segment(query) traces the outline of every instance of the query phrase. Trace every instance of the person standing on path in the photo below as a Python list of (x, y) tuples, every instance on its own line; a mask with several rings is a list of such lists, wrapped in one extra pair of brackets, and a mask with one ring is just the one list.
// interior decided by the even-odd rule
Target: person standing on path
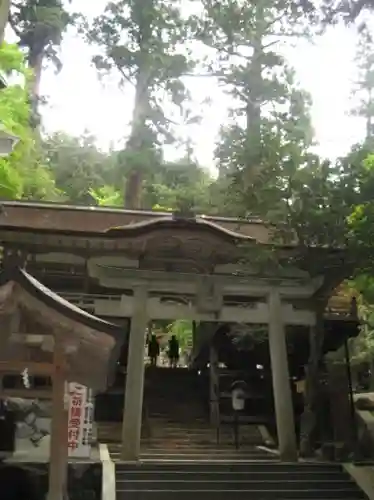
[(170, 339), (169, 338), (168, 352), (168, 356), (171, 369), (172, 368), (176, 368), (178, 364), (179, 360), (179, 343), (177, 338), (176, 335), (172, 335)]
[(148, 347), (148, 355), (150, 359), (151, 365), (152, 366), (157, 366), (157, 363), (160, 352), (160, 347), (157, 338), (155, 334), (152, 334), (150, 340), (149, 338)]

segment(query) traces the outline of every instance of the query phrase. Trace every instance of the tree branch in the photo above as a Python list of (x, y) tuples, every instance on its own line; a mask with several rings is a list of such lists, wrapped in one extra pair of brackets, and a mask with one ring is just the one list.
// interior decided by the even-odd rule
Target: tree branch
[(114, 61), (114, 58), (113, 60), (118, 70), (121, 74), (123, 78), (127, 81), (133, 86), (135, 86), (135, 82), (131, 80), (132, 76), (133, 75), (127, 75), (123, 69)]

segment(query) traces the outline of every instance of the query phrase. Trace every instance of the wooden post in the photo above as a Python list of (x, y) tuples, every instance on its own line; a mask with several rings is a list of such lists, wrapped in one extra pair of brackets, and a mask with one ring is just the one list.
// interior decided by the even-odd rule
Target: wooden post
[(192, 321), (192, 350), (191, 348), (192, 353), (195, 353), (197, 345), (197, 323), (196, 321)]
[(147, 306), (148, 292), (146, 288), (141, 287), (134, 290), (134, 298), (135, 306), (134, 313), (131, 320), (131, 327), (129, 340), (127, 370), (125, 386), (125, 397), (124, 414), (122, 432), (122, 440), (121, 459), (125, 461), (138, 461), (140, 453), (140, 446), (142, 419), (144, 376), (145, 334), (148, 322)]
[(65, 369), (65, 355), (63, 346), (61, 340), (55, 336), (54, 357), (54, 373), (52, 379), (53, 386), (52, 403), (52, 416), (51, 425), (50, 448), (49, 488), (48, 496), (48, 500), (62, 500), (66, 499), (67, 485), (68, 445), (68, 438), (67, 434), (68, 424), (67, 410), (65, 408), (65, 382), (66, 378)]
[(220, 400), (219, 377), (218, 358), (218, 354), (216, 349), (214, 345), (210, 345), (210, 365), (209, 369), (210, 377), (210, 422), (214, 427), (216, 431), (216, 435), (217, 443), (219, 443), (220, 437)]
[(289, 372), (285, 327), (282, 316), (282, 307), (280, 295), (278, 289), (273, 289), (270, 293), (268, 301), (269, 309), (269, 343), (275, 410), (280, 456), (283, 461), (297, 461), (297, 447), (294, 420), (294, 414)]
[(209, 372), (210, 376), (210, 419), (212, 426), (213, 424), (216, 429), (219, 424), (219, 384), (218, 363), (218, 359), (216, 347), (212, 345), (210, 347), (210, 368)]

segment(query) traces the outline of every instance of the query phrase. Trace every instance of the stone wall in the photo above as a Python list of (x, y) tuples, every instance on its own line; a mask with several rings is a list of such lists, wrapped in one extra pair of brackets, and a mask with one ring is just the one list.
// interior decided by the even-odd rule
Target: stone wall
[[(68, 484), (69, 500), (101, 500), (102, 482), (102, 464), (98, 462), (97, 463), (89, 462), (76, 462), (74, 463), (69, 463), (68, 476)], [(39, 495), (40, 500), (45, 500), (48, 490), (48, 464), (42, 463), (16, 463), (13, 464), (26, 469), (35, 481)], [(2, 486), (0, 483), (0, 491), (2, 491)]]

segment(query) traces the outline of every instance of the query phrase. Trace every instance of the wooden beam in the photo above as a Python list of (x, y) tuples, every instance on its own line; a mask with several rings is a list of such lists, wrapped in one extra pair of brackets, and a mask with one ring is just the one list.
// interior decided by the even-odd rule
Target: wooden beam
[(65, 408), (65, 381), (66, 377), (65, 368), (65, 355), (62, 341), (56, 337), (55, 341), (54, 358), (53, 388), (50, 451), (49, 485), (48, 496), (48, 500), (64, 500), (66, 495), (67, 483), (68, 435), (68, 412)]
[(17, 360), (15, 361), (0, 361), (0, 373), (16, 373), (20, 374), (27, 368), (30, 375), (39, 375), (52, 376), (54, 372), (54, 365), (51, 363), (39, 362), (41, 363), (36, 362), (22, 361)]
[[(104, 317), (130, 317), (132, 313), (128, 311), (128, 303), (123, 309), (120, 301), (132, 302), (132, 297), (125, 295), (111, 295), (107, 296), (97, 294), (87, 295), (75, 293), (67, 293), (62, 295), (67, 300), (83, 309), (90, 308), (97, 316)], [(215, 317), (208, 318), (209, 321), (223, 321), (223, 317), (229, 322), (246, 322), (245, 317), (243, 320), (243, 315), (250, 315), (250, 307), (243, 304), (232, 303), (226, 302), (220, 312), (219, 318)], [(286, 299), (283, 303), (286, 324), (304, 324), (299, 322), (301, 316), (313, 314), (306, 304), (304, 309), (294, 308)], [(325, 319), (340, 319), (344, 321), (350, 318), (358, 319), (350, 314), (350, 309), (341, 307), (339, 310), (337, 309), (328, 308), (325, 314)], [(153, 319), (170, 319), (170, 307), (181, 308), (184, 304), (168, 303), (164, 303), (160, 305), (151, 306), (156, 308), (157, 312)], [(201, 317), (201, 314), (190, 309), (185, 313), (178, 308), (177, 319), (181, 316), (185, 319), (183, 315), (192, 316), (193, 320), (206, 319)], [(150, 299), (156, 303), (160, 298), (154, 297)], [(310, 324), (311, 320), (308, 318), (306, 324)]]
[[(186, 319), (200, 321), (257, 324), (267, 324), (269, 321), (269, 309), (268, 305), (260, 302), (251, 307), (233, 307), (225, 306), (217, 313), (201, 313), (196, 310), (195, 306), (189, 305), (170, 303), (161, 303), (158, 297), (153, 297), (148, 300), (147, 308), (149, 312), (149, 316), (154, 320), (175, 319)], [(121, 301), (116, 304), (103, 301), (98, 301), (95, 305), (95, 314), (100, 316), (125, 317), (132, 317), (136, 305), (134, 301), (133, 297), (123, 296)], [(315, 325), (315, 316), (314, 311), (293, 309), (292, 304), (282, 303), (282, 314), (285, 324), (290, 325)]]
[(152, 292), (164, 292), (184, 294), (196, 294), (202, 281), (206, 280), (222, 289), (225, 295), (241, 295), (256, 297), (266, 297), (272, 288), (276, 285), (282, 297), (287, 298), (310, 298), (319, 287), (321, 282), (319, 278), (314, 279), (277, 277), (271, 278), (263, 278), (256, 276), (214, 275), (201, 275), (190, 273), (181, 273), (158, 271), (145, 271), (137, 269), (125, 269), (118, 267), (99, 267), (89, 264), (88, 266), (91, 277), (96, 278), (105, 286), (109, 286), (114, 288), (131, 289), (141, 286), (145, 286)]

